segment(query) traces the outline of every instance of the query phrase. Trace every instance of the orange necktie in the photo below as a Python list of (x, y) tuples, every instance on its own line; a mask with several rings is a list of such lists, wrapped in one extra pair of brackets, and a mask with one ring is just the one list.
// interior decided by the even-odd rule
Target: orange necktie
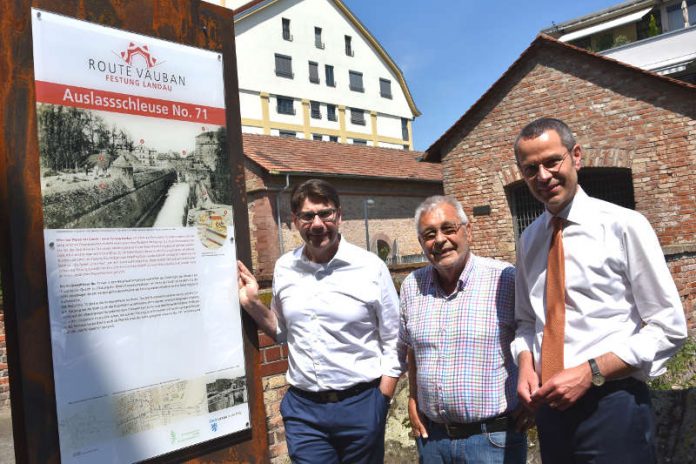
[(541, 367), (542, 384), (564, 368), (564, 339), (565, 317), (565, 273), (563, 244), (562, 239), (563, 219), (558, 217), (552, 218), (554, 228), (548, 255), (546, 281), (546, 320), (542, 342), (541, 353)]

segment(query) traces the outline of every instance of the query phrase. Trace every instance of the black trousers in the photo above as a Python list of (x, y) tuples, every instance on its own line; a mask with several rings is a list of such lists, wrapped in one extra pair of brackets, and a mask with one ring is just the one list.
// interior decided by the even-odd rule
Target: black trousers
[(546, 464), (577, 464), (582, 463), (605, 464), (625, 463), (638, 464), (654, 464), (656, 460), (654, 418), (651, 406), (649, 391), (645, 383), (631, 378), (615, 381), (609, 381), (601, 387), (591, 387), (578, 402), (565, 411), (558, 411), (545, 405), (539, 409), (536, 419), (541, 449), (542, 462)]

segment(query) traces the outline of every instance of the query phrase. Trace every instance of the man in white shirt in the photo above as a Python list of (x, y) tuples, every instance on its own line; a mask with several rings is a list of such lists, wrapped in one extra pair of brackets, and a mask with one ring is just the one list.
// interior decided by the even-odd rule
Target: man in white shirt
[(240, 303), (264, 332), (278, 341), (287, 341), (289, 353), (288, 382), (291, 386), (282, 401), (280, 410), (283, 417), (289, 454), (294, 463), (383, 463), (386, 414), (398, 379), (402, 372), (396, 350), (399, 321), (399, 302), (389, 271), (379, 257), (347, 242), (339, 233), (341, 218), (340, 200), (334, 187), (322, 180), (310, 179), (293, 190), (291, 204), (293, 221), (305, 244), (280, 257), (275, 266), (271, 309), (266, 308), (258, 299), (258, 284), (248, 269), (239, 262)]
[(654, 231), (646, 219), (639, 213), (587, 196), (578, 185), (577, 172), (581, 166), (582, 151), (566, 124), (557, 119), (543, 118), (526, 125), (515, 141), (515, 154), (520, 171), (533, 195), (546, 206), (546, 211), (523, 232), (518, 248), (516, 283), (516, 316), (518, 327), (511, 349), (519, 365), (518, 396), (528, 408), (535, 410), (543, 461), (551, 463), (579, 462), (610, 463), (655, 463), (654, 426), (646, 380), (664, 373), (666, 362), (685, 340), (687, 332), (683, 308)]

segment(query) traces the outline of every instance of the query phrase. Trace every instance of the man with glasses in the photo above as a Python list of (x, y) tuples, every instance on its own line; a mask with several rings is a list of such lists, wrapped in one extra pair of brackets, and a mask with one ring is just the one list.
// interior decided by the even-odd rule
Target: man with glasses
[(266, 308), (258, 299), (258, 284), (248, 269), (239, 262), (240, 303), (264, 332), (278, 341), (287, 341), (289, 353), (288, 382), (291, 386), (282, 401), (280, 411), (283, 417), (289, 454), (294, 463), (382, 463), (384, 454), (384, 435), (387, 411), (398, 379), (402, 372), (396, 351), (398, 331), (398, 297), (387, 267), (378, 256), (349, 243), (339, 233), (341, 210), (339, 197), (333, 186), (323, 180), (311, 179), (298, 186), (292, 193), (291, 204), (293, 222), (305, 244), (281, 257), (275, 265), (271, 309)]
[(547, 208), (522, 234), (518, 247), (516, 289), (516, 316), (518, 328), (511, 350), (519, 366), (518, 393), (521, 401), (536, 413), (543, 462), (652, 463), (656, 461), (654, 437), (655, 433), (648, 389), (644, 381), (663, 373), (668, 359), (684, 341), (687, 333), (682, 305), (656, 236), (648, 221), (639, 213), (588, 196), (578, 185), (578, 171), (581, 167), (582, 149), (565, 123), (557, 119), (543, 118), (526, 125), (517, 137), (514, 148), (518, 166), (531, 193)]
[(500, 463), (521, 464), (526, 462), (526, 437), (523, 431), (529, 428), (531, 416), (519, 405), (516, 393), (517, 371), (509, 349), (515, 333), (514, 308), (514, 268), (508, 263), (476, 256), (470, 250), (472, 228), (459, 202), (451, 197), (434, 196), (427, 199), (416, 209), (415, 220), (420, 244), (431, 265), (410, 273), (401, 286), (401, 322), (399, 334), (399, 356), (402, 363), (408, 361), (410, 394), (408, 411), (422, 463)]

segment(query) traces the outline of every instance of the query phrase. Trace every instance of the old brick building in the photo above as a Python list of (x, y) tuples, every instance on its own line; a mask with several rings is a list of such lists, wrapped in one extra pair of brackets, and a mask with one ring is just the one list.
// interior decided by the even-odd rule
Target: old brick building
[(418, 258), (421, 252), (414, 229), (413, 215), (416, 207), (426, 197), (442, 192), (440, 165), (419, 162), (416, 158), (423, 153), (402, 150), (249, 134), (243, 134), (243, 142), (246, 159), (246, 176), (252, 254), (255, 274), (263, 278), (271, 278), (275, 261), (281, 254), (300, 245), (301, 241), (291, 222), (289, 199), (293, 187), (312, 177), (321, 177), (332, 183), (341, 195), (343, 218), (341, 232), (348, 241), (365, 248), (369, 234), (370, 250), (381, 253), (391, 262), (405, 262)]
[[(291, 221), (289, 199), (293, 187), (310, 178), (316, 177), (325, 179), (335, 186), (341, 196), (343, 219), (340, 229), (345, 239), (364, 248), (368, 238), (365, 225), (367, 216), (370, 250), (385, 254), (393, 274), (406, 274), (414, 269), (409, 262), (422, 260), (421, 249), (416, 236), (413, 215), (418, 204), (428, 196), (442, 193), (442, 178), (440, 164), (418, 162), (417, 158), (423, 154), (417, 152), (355, 145), (248, 134), (243, 134), (251, 243), (254, 272), (267, 286), (270, 282), (274, 264), (279, 255), (301, 244), (301, 240)], [(285, 378), (287, 367), (287, 345), (276, 345), (270, 337), (259, 333), (259, 343), (261, 354), (261, 370), (267, 419), (269, 447), (272, 462), (286, 462), (287, 454), (282, 419), (279, 412), (280, 401), (288, 387)]]
[(470, 213), (476, 207), (483, 215), (472, 214), (475, 235), (489, 239), (475, 241), (473, 247), (478, 254), (514, 261), (516, 238), (521, 231), (542, 209), (529, 194), (517, 170), (512, 147), (516, 135), (525, 124), (541, 116), (557, 117), (567, 122), (584, 150), (583, 168), (580, 173), (580, 182), (589, 194), (632, 207), (646, 216), (656, 231), (683, 301), (690, 327), (696, 324), (696, 171), (696, 86), (653, 74), (560, 42), (541, 34), (495, 84), (439, 139), (426, 151), (425, 159), (442, 163), (444, 191), (459, 198)]

